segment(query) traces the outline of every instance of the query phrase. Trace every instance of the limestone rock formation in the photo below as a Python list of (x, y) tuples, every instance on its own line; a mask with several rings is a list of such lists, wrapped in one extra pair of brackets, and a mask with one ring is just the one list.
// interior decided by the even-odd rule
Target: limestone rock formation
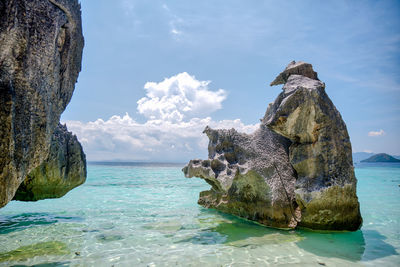
[(294, 197), (295, 176), (294, 171), (289, 162), (288, 154), (289, 140), (276, 134), (266, 127), (261, 127), (254, 133), (250, 135), (239, 133), (235, 130), (214, 130), (207, 127), (204, 131), (210, 139), (209, 146), (209, 160), (192, 160), (183, 170), (186, 177), (200, 177), (212, 186), (211, 190), (201, 192), (198, 203), (208, 208), (213, 208), (271, 226), (279, 228), (294, 228), (298, 222), (295, 217), (296, 209), (296, 203)]
[[(209, 159), (204, 161), (192, 160), (183, 170), (187, 177), (198, 176), (213, 185), (212, 190), (200, 193), (199, 203), (207, 207), (211, 207), (271, 226), (285, 228), (303, 227), (324, 230), (358, 230), (362, 222), (356, 190), (356, 181), (352, 162), (351, 145), (346, 126), (337, 110), (325, 92), (325, 84), (319, 81), (310, 64), (292, 62), (275, 80), (272, 84), (284, 83), (283, 91), (268, 108), (258, 131), (251, 135), (238, 134), (234, 129), (229, 131), (235, 138), (226, 140), (227, 132), (223, 130), (205, 130), (210, 139), (209, 150)], [(238, 163), (232, 167), (226, 162), (226, 151), (218, 147), (226, 147), (225, 142), (232, 151), (242, 151), (242, 165)], [(266, 188), (263, 192), (255, 189), (250, 192), (258, 192), (257, 202), (244, 198), (237, 198), (236, 195), (247, 194), (248, 188)], [(280, 179), (282, 188), (270, 186)], [(206, 201), (210, 195), (215, 199), (211, 205)], [(276, 215), (277, 211), (284, 216), (276, 216), (287, 220), (278, 219), (270, 214)], [(242, 187), (234, 186), (238, 179)], [(273, 213), (264, 212), (264, 209), (274, 210)], [(277, 206), (273, 200), (277, 199), (281, 200)], [(219, 140), (214, 136), (224, 136)], [(286, 197), (286, 207), (282, 201)], [(230, 175), (224, 170), (231, 170)]]
[(51, 138), (59, 122), (60, 115), (70, 101), (81, 66), (83, 39), (81, 25), (80, 6), (77, 0), (50, 0), (46, 1), (38, 0), (27, 1), (21, 0), (2, 0), (0, 4), (0, 152), (0, 207), (6, 205), (13, 197), (19, 186), (29, 173), (38, 166), (48, 157)]
[(86, 166), (86, 159), (81, 144), (78, 142), (77, 137), (67, 130), (67, 126), (59, 124), (52, 137), (49, 156), (42, 164), (29, 173), (25, 180), (20, 185), (14, 197), (14, 200), (29, 201), (34, 201), (42, 199), (57, 198), (64, 196), (69, 191), (85, 182), (87, 173)]
[(295, 74), (301, 75), (307, 77), (311, 79), (318, 80), (318, 78), (317, 74), (313, 69), (311, 64), (300, 61), (298, 62), (292, 61), (285, 69), (284, 71), (280, 73), (270, 85), (272, 86), (274, 85), (285, 84), (290, 76), (290, 75)]
[(288, 79), (283, 88), (282, 92), (268, 109), (262, 123), (277, 133), (288, 138), (292, 141), (289, 151), (290, 161), (297, 174), (296, 191), (296, 200), (302, 211), (301, 225), (313, 229), (338, 229), (357, 230), (361, 224), (361, 219), (358, 200), (356, 193), (356, 179), (354, 174), (350, 139), (344, 121), (325, 91), (325, 83), (300, 75), (292, 74)]

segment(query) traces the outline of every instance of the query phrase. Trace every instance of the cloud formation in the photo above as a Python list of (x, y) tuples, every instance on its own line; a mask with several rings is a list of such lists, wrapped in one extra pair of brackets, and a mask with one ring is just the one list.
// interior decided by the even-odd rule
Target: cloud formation
[(139, 113), (152, 120), (165, 120), (173, 122), (179, 122), (198, 117), (204, 117), (221, 108), (222, 102), (226, 99), (227, 93), (222, 89), (212, 92), (209, 88), (210, 81), (200, 81), (187, 73), (183, 72), (169, 78), (164, 79), (163, 81), (158, 83), (154, 82), (147, 82), (143, 88), (147, 91), (146, 96), (137, 101)]
[(138, 122), (127, 113), (123, 116), (114, 115), (107, 120), (99, 119), (90, 122), (72, 121), (66, 121), (69, 130), (76, 134), (83, 146), (88, 160), (93, 161), (110, 160), (172, 162), (185, 162), (192, 158), (201, 157), (207, 157), (208, 137), (202, 133), (205, 127), (228, 129), (232, 128), (245, 133), (252, 133), (259, 127), (259, 123), (252, 125), (246, 125), (238, 119), (230, 120), (214, 121), (208, 115), (214, 111), (220, 109), (227, 95), (226, 91), (220, 89), (212, 92), (209, 87), (210, 81), (200, 81), (187, 73), (183, 72), (159, 82), (147, 82), (144, 87), (146, 96), (137, 101), (137, 111), (148, 119), (145, 123)]
[(387, 133), (383, 130), (381, 129), (378, 131), (370, 131), (368, 134), (368, 136), (372, 137), (383, 136)]
[(213, 128), (234, 128), (241, 132), (250, 133), (256, 130), (260, 124), (248, 125), (243, 124), (239, 119), (233, 120), (213, 121), (210, 117), (202, 118), (193, 118), (188, 121), (173, 122), (166, 120), (149, 120), (144, 123), (139, 123), (127, 114), (124, 116), (113, 116), (106, 121), (99, 119), (93, 122), (67, 121), (68, 129), (77, 135), (83, 146), (88, 159), (92, 161), (103, 160), (155, 161), (162, 162), (183, 162), (195, 157), (207, 157), (207, 150), (208, 138), (202, 132), (207, 125)]

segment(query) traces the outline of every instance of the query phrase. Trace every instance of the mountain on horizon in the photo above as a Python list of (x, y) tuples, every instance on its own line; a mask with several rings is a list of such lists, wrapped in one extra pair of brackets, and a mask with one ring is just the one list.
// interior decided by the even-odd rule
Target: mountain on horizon
[(376, 162), (400, 162), (400, 160), (393, 157), (385, 153), (381, 153), (374, 155), (366, 159), (360, 161), (363, 162), (367, 162), (371, 163)]
[[(363, 160), (367, 159), (373, 156), (378, 154), (378, 153), (360, 152), (354, 152), (356, 153), (352, 153), (353, 159), (353, 163), (359, 163)], [(392, 157), (396, 159), (400, 159), (400, 155), (392, 155)]]

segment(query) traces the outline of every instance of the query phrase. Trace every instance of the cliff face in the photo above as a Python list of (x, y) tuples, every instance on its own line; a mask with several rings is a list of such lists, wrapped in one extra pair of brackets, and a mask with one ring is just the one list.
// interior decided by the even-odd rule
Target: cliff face
[(277, 133), (291, 140), (292, 144), (289, 149), (290, 162), (296, 171), (297, 177), (295, 194), (297, 203), (303, 212), (300, 226), (316, 229), (325, 229), (334, 230), (338, 229), (357, 230), (362, 222), (356, 190), (356, 180), (353, 168), (351, 144), (346, 126), (339, 113), (325, 91), (325, 84), (317, 80), (306, 77), (302, 75), (293, 74), (288, 77), (282, 92), (268, 109), (262, 123)]
[[(356, 180), (352, 164), (351, 146), (346, 127), (339, 113), (325, 92), (325, 84), (319, 81), (310, 64), (302, 62), (292, 62), (270, 85), (284, 84), (283, 91), (268, 108), (258, 131), (252, 135), (246, 136), (246, 162), (251, 162), (233, 170), (230, 176), (233, 181), (240, 180), (243, 187), (234, 186), (234, 182), (227, 183), (228, 188), (213, 187), (210, 191), (201, 192), (199, 203), (207, 207), (211, 207), (271, 226), (285, 228), (303, 227), (326, 230), (358, 230), (362, 223), (356, 191)], [(187, 177), (197, 176), (207, 180), (215, 180), (215, 173), (211, 172), (203, 161), (191, 161), (183, 170)], [(256, 202), (243, 198), (238, 199), (235, 195), (243, 194), (249, 188), (268, 188), (260, 193)], [(209, 163), (219, 159), (220, 154), (212, 152), (216, 149), (215, 138), (210, 138), (210, 129), (205, 130), (210, 139), (209, 152)], [(216, 205), (208, 205), (203, 199), (210, 195), (217, 196), (224, 201), (214, 201)], [(230, 147), (243, 147), (243, 142), (239, 142), (234, 139)], [(271, 170), (256, 167), (260, 166), (272, 166)], [(269, 213), (264, 211), (255, 215), (260, 209), (274, 211)], [(277, 183), (282, 188), (270, 186)], [(240, 213), (233, 207), (240, 206)], [(225, 133), (217, 129), (216, 133)], [(287, 200), (275, 202), (276, 199)], [(260, 164), (252, 164), (255, 160)]]
[(81, 65), (83, 39), (81, 26), (80, 7), (77, 0), (50, 0), (46, 1), (38, 0), (27, 1), (19, 0), (5, 0), (0, 2), (0, 152), (0, 207), (6, 205), (14, 196), (19, 186), (29, 173), (43, 162), (48, 157), (51, 138), (61, 115), (71, 98)]
[(76, 136), (67, 130), (67, 126), (59, 124), (52, 136), (49, 156), (42, 164), (29, 173), (25, 180), (20, 185), (13, 199), (23, 201), (34, 201), (42, 199), (57, 198), (64, 196), (69, 191), (85, 182), (87, 173), (86, 166), (86, 158), (81, 145), (78, 141)]

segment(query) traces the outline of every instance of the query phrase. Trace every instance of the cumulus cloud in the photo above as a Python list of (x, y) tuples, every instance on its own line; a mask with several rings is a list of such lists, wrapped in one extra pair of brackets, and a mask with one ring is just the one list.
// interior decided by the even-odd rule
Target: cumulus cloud
[(250, 133), (255, 131), (259, 126), (258, 124), (250, 125), (243, 124), (239, 119), (233, 120), (213, 121), (210, 117), (202, 118), (193, 118), (187, 121), (183, 121), (175, 122), (167, 120), (149, 120), (144, 123), (139, 123), (127, 114), (124, 116), (113, 116), (109, 119), (105, 121), (101, 119), (91, 122), (84, 123), (79, 121), (66, 121), (68, 129), (77, 135), (83, 146), (88, 159), (93, 161), (100, 160), (129, 160), (134, 161), (138, 160), (165, 162), (184, 162), (191, 158), (207, 156), (207, 150), (208, 138), (202, 132), (207, 125), (213, 128), (222, 128), (227, 129), (234, 128), (241, 132)]
[(221, 89), (214, 91), (209, 89), (210, 81), (200, 81), (184, 72), (158, 82), (147, 82), (144, 87), (147, 95), (138, 101), (137, 111), (148, 119), (145, 123), (138, 122), (127, 113), (123, 116), (114, 115), (107, 120), (99, 119), (90, 122), (66, 121), (69, 130), (76, 134), (83, 146), (88, 159), (92, 161), (111, 160), (173, 162), (185, 162), (193, 158), (207, 158), (208, 137), (202, 133), (205, 127), (228, 129), (234, 128), (240, 132), (251, 133), (258, 128), (260, 124), (245, 125), (240, 119), (216, 121), (207, 116), (214, 111), (220, 109), (227, 95), (226, 91)]
[(212, 92), (209, 88), (210, 81), (200, 81), (187, 73), (183, 72), (169, 78), (164, 79), (163, 81), (158, 83), (154, 82), (147, 82), (143, 88), (147, 91), (146, 96), (137, 101), (139, 113), (152, 120), (165, 120), (173, 122), (179, 122), (198, 117), (204, 117), (221, 108), (222, 102), (226, 99), (227, 93), (222, 88)]
[(381, 129), (378, 131), (370, 131), (368, 134), (368, 136), (372, 137), (383, 136), (387, 133), (383, 130)]

